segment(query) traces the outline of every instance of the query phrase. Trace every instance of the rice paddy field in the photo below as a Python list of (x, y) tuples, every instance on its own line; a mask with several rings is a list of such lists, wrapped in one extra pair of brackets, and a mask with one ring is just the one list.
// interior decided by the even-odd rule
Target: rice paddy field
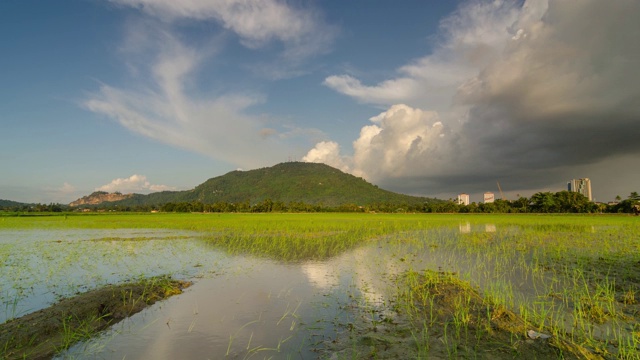
[[(0, 216), (0, 359), (34, 358), (33, 348), (47, 342), (45, 335), (58, 336), (49, 356), (60, 359), (397, 359), (514, 359), (640, 359), (640, 217), (605, 215), (319, 214), (96, 214), (20, 217)], [(92, 297), (98, 312), (85, 320), (63, 306), (70, 299), (88, 298), (98, 290), (126, 284), (143, 284), (139, 296), (121, 286), (115, 296), (125, 304), (143, 302), (148, 305), (116, 322), (105, 309), (104, 295)], [(48, 327), (28, 316), (48, 309), (59, 315), (57, 327)], [(167, 280), (191, 285), (173, 293)], [(92, 331), (86, 323), (99, 320), (108, 325)], [(152, 297), (151, 285), (161, 289), (159, 297)]]

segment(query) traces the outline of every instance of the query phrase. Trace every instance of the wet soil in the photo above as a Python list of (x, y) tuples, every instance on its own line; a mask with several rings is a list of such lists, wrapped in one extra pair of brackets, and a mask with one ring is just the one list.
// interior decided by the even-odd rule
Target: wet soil
[(417, 359), (421, 358), (438, 359), (560, 359), (603, 359), (603, 357), (562, 337), (543, 333), (514, 313), (481, 297), (477, 291), (449, 274), (431, 273), (426, 276), (420, 276), (416, 283), (400, 285), (400, 289), (412, 289), (407, 292), (400, 291), (397, 302), (380, 309), (371, 309), (362, 313), (362, 307), (354, 304), (352, 310), (360, 315), (354, 321), (341, 326), (343, 330), (335, 339), (325, 342), (321, 357), (332, 360), (343, 359)]
[(81, 294), (69, 299), (65, 299), (50, 307), (9, 321), (0, 325), (0, 358), (9, 360), (14, 359), (48, 359), (77, 342), (95, 336), (97, 333), (163, 299), (181, 293), (183, 289), (191, 285), (191, 283), (167, 278), (153, 278), (142, 282), (108, 286), (100, 289)]

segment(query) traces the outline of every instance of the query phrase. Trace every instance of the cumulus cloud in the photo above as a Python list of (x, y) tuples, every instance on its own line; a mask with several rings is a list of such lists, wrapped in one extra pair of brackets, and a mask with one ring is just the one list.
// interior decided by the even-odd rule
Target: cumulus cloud
[(316, 146), (307, 153), (301, 160), (305, 162), (312, 162), (323, 163), (339, 169), (343, 171), (350, 171), (349, 160), (340, 155), (339, 145), (335, 142), (331, 141), (324, 141), (316, 144)]
[[(318, 143), (302, 160), (308, 162), (321, 162), (359, 176), (364, 176), (373, 181), (377, 182), (389, 177), (413, 176), (422, 172), (421, 166), (434, 165), (443, 159), (440, 148), (445, 140), (445, 131), (437, 113), (413, 108), (402, 104), (392, 106), (389, 110), (369, 119), (373, 124), (361, 128), (360, 136), (353, 144), (354, 153), (352, 157), (341, 156), (339, 145), (335, 142), (327, 141)], [(416, 166), (417, 161), (422, 164)]]
[(152, 184), (147, 180), (146, 176), (135, 174), (127, 178), (117, 178), (113, 180), (108, 184), (99, 187), (95, 189), (97, 191), (131, 193), (135, 193), (156, 192), (170, 190), (175, 190), (175, 188), (169, 186)]
[[(333, 75), (324, 80), (326, 85), (361, 102), (389, 105), (389, 110), (372, 120), (375, 124), (363, 126), (360, 136), (353, 144), (354, 156), (332, 155), (352, 160), (350, 168), (397, 190), (432, 194), (484, 191), (498, 179), (505, 179), (512, 189), (542, 188), (571, 178), (602, 174), (595, 166), (604, 162), (637, 158), (629, 154), (638, 154), (637, 136), (640, 132), (640, 83), (640, 43), (633, 37), (640, 32), (640, 23), (625, 14), (640, 13), (640, 3), (633, 0), (610, 2), (591, 0), (575, 2), (545, 0), (497, 1), (470, 1), (442, 22), (440, 41), (432, 53), (399, 69), (400, 77), (369, 86), (348, 75)], [(637, 160), (629, 160), (619, 171), (626, 173), (640, 165)], [(392, 105), (402, 101), (408, 105)]]

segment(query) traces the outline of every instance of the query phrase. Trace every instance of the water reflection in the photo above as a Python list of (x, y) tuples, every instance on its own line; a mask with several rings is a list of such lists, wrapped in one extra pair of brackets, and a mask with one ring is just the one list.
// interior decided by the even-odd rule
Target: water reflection
[[(270, 261), (237, 257), (234, 263), (234, 270), (226, 274), (200, 280), (183, 294), (148, 309), (115, 326), (111, 331), (98, 338), (70, 349), (63, 357), (79, 356), (84, 357), (99, 356), (114, 359), (170, 359), (189, 358), (193, 359), (246, 358), (259, 353), (261, 358), (282, 357), (286, 354), (294, 354), (298, 358), (315, 358), (310, 347), (302, 345), (313, 337), (322, 341), (333, 331), (331, 324), (315, 321), (326, 316), (326, 312), (337, 312), (337, 305), (328, 300), (318, 303), (325, 293), (309, 281), (307, 274), (300, 266), (284, 266)], [(302, 324), (313, 324), (313, 329), (300, 330)], [(91, 348), (100, 350), (91, 354)]]
[[(198, 233), (164, 230), (111, 229), (107, 230), (0, 230), (0, 298), (5, 312), (0, 311), (0, 324), (12, 318), (41, 309), (52, 304), (62, 297), (68, 297), (107, 284), (133, 280), (143, 277), (172, 274), (177, 278), (190, 278), (200, 273), (219, 269), (227, 257), (224, 253), (210, 251), (197, 237)], [(201, 264), (211, 265), (206, 267)]]
[(324, 262), (310, 262), (301, 265), (301, 269), (307, 277), (309, 282), (315, 286), (322, 290), (328, 290), (339, 285), (338, 279), (335, 272), (336, 269), (331, 266), (331, 264)]
[[(515, 309), (528, 301), (539, 298), (536, 289), (560, 293), (569, 286), (563, 279), (525, 272), (536, 254), (525, 246), (500, 247), (500, 241), (513, 245), (518, 228), (463, 222), (459, 226), (398, 233), (375, 240), (326, 260), (300, 263), (284, 263), (255, 257), (229, 254), (196, 238), (179, 238), (185, 234), (170, 232), (129, 234), (125, 231), (96, 231), (85, 233), (58, 234), (51, 239), (63, 239), (60, 243), (39, 239), (43, 234), (17, 234), (28, 240), (23, 244), (9, 244), (0, 232), (0, 244), (11, 246), (12, 260), (3, 264), (2, 283), (12, 285), (7, 268), (19, 270), (21, 279), (37, 278), (32, 284), (43, 292), (57, 290), (50, 284), (63, 282), (100, 284), (108, 279), (122, 279), (131, 274), (175, 274), (196, 279), (196, 283), (183, 294), (158, 303), (115, 326), (102, 336), (74, 347), (60, 357), (120, 359), (157, 358), (211, 359), (224, 358), (275, 357), (318, 358), (313, 349), (339, 338), (340, 326), (352, 321), (347, 304), (354, 302), (365, 308), (389, 308), (394, 299), (397, 276), (408, 270), (421, 271), (426, 269), (451, 272), (479, 287), (485, 295), (497, 298)], [(35, 260), (45, 262), (31, 270), (20, 268), (18, 261)], [(112, 237), (127, 237), (123, 241)], [(51, 268), (57, 269), (51, 273), (45, 271)], [(103, 241), (89, 241), (92, 237)], [(384, 317), (395, 316), (385, 312)]]
[[(480, 232), (482, 228), (482, 224), (474, 229), (473, 230), (470, 222), (466, 222), (462, 223), (462, 221), (459, 225), (459, 233), (464, 234), (471, 233), (472, 231), (476, 231)], [(497, 232), (496, 231), (496, 225), (491, 223), (488, 223), (484, 224), (484, 232), (491, 233)]]
[(459, 232), (462, 233), (470, 233), (471, 231), (471, 224), (468, 222), (464, 223), (460, 223), (459, 228)]
[(86, 343), (78, 344), (60, 357), (97, 357), (113, 359), (171, 358), (210, 359), (225, 358), (246, 358), (259, 354), (260, 358), (285, 358), (289, 356), (305, 359), (316, 359), (318, 355), (314, 349), (324, 342), (333, 342), (339, 335), (337, 326), (350, 322), (353, 315), (345, 311), (345, 305), (353, 301), (364, 307), (379, 307), (388, 302), (391, 288), (388, 277), (401, 271), (397, 265), (404, 262), (395, 257), (388, 261), (383, 258), (390, 244), (377, 243), (373, 246), (364, 246), (328, 260), (296, 264), (285, 264), (248, 256), (236, 256), (224, 274), (210, 276), (200, 279), (183, 294), (157, 304), (115, 326), (107, 333)]

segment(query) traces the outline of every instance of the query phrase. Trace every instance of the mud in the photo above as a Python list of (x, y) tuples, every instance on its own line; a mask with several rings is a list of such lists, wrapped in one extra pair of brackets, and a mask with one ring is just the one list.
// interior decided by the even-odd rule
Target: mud
[(79, 341), (88, 339), (97, 333), (163, 299), (180, 293), (192, 283), (164, 278), (153, 278), (142, 282), (108, 286), (103, 288), (78, 295), (72, 298), (65, 299), (47, 308), (9, 321), (0, 325), (0, 359), (49, 359), (57, 353), (69, 347)]

